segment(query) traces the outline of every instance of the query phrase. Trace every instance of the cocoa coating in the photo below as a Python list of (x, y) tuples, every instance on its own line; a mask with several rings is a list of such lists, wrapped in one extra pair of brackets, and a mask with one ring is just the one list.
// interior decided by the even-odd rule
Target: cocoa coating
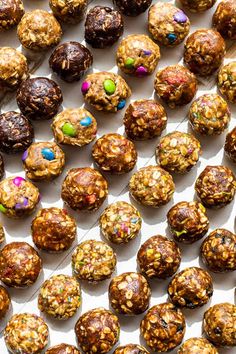
[(114, 352), (112, 353), (115, 354), (149, 354), (149, 353), (146, 348), (141, 345), (137, 344), (128, 344), (124, 346), (118, 346)]
[(2, 156), (0, 153), (0, 181), (4, 175), (5, 171), (4, 166), (4, 161)]
[(215, 27), (218, 32), (224, 37), (229, 39), (234, 40), (236, 39), (236, 4), (234, 0), (224, 0), (219, 3), (217, 8), (213, 16), (213, 27)]
[(236, 162), (236, 126), (234, 129), (227, 134), (224, 147), (225, 152), (230, 159), (234, 162)]
[(178, 354), (218, 354), (218, 352), (217, 350), (207, 339), (199, 337), (195, 337), (187, 340), (182, 344), (177, 353)]
[(82, 19), (86, 11), (88, 2), (87, 0), (50, 0), (49, 5), (55, 17), (59, 20), (65, 23), (71, 24), (75, 24), (79, 23)]
[(11, 304), (11, 300), (10, 296), (8, 292), (4, 287), (0, 285), (0, 320), (2, 320), (5, 316), (8, 311)]
[(216, 0), (180, 0), (181, 4), (189, 10), (189, 11), (194, 12), (203, 12), (211, 8), (215, 4)]
[(152, 0), (113, 0), (113, 2), (119, 9), (124, 15), (133, 17), (137, 16), (146, 11), (151, 4), (152, 2)]
[(10, 29), (15, 26), (20, 22), (21, 18), (24, 14), (24, 8), (23, 4), (21, 0), (2, 0), (0, 6), (0, 32), (6, 30)]
[(46, 350), (46, 354), (81, 354), (81, 352), (75, 346), (67, 344), (62, 343), (49, 348), (49, 349)]

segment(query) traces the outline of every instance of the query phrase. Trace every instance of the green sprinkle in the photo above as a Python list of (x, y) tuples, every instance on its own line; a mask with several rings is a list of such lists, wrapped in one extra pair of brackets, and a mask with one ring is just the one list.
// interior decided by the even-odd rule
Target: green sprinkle
[(0, 210), (3, 214), (4, 213), (8, 210), (1, 204), (0, 205)]
[(126, 67), (130, 69), (134, 67), (133, 66), (135, 61), (133, 58), (129, 57), (128, 57), (125, 62), (125, 67)]
[(82, 266), (83, 265), (86, 263), (83, 261), (79, 261), (78, 264)]
[(114, 83), (115, 82), (109, 79), (108, 79), (104, 81), (103, 85), (105, 90), (108, 95), (110, 95), (114, 94), (114, 93), (116, 90), (116, 84)]
[(180, 235), (185, 234), (188, 232), (185, 230), (181, 230), (183, 231), (174, 231), (174, 233), (175, 233), (177, 237), (182, 236)]
[(66, 135), (71, 137), (75, 137), (77, 134), (77, 132), (73, 125), (70, 123), (65, 123), (62, 128), (62, 132)]

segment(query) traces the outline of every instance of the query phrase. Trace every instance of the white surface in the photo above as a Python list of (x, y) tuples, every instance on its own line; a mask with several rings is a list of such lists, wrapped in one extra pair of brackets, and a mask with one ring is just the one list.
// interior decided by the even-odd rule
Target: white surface
[[(119, 274), (125, 271), (136, 271), (136, 255), (140, 245), (151, 236), (158, 234), (170, 236), (166, 221), (166, 214), (170, 207), (179, 201), (186, 200), (190, 201), (195, 198), (193, 186), (196, 178), (206, 165), (224, 164), (230, 167), (235, 171), (235, 166), (225, 157), (222, 149), (226, 133), (218, 137), (206, 138), (198, 137), (202, 143), (203, 153), (197, 166), (188, 174), (181, 176), (174, 176), (176, 187), (174, 198), (168, 205), (158, 209), (145, 208), (130, 200), (141, 212), (143, 219), (142, 233), (136, 240), (127, 245), (115, 247), (118, 259), (117, 272)], [(41, 252), (44, 264), (42, 273), (36, 284), (26, 289), (10, 289), (13, 308), (6, 318), (0, 325), (0, 354), (7, 354), (3, 338), (3, 328), (13, 312), (29, 312), (39, 314), (37, 307), (37, 300), (38, 290), (43, 281), (54, 273), (71, 274), (71, 267), (70, 263), (72, 250), (81, 239), (101, 239), (97, 220), (105, 206), (117, 200), (125, 200), (130, 201), (127, 186), (131, 173), (121, 176), (107, 176), (109, 183), (109, 196), (108, 200), (99, 211), (93, 214), (80, 214), (70, 211), (76, 218), (78, 226), (78, 235), (77, 240), (69, 251), (59, 255), (54, 255)], [(107, 292), (109, 280), (96, 285), (82, 283), (82, 306), (74, 317), (66, 322), (55, 321), (43, 315), (49, 327), (51, 346), (64, 342), (70, 344), (76, 344), (74, 332), (74, 325), (80, 315), (90, 309), (100, 306), (109, 307)], [(234, 290), (236, 278), (235, 273), (214, 275), (214, 293), (210, 303), (200, 309), (183, 311), (186, 316), (187, 326), (185, 338), (201, 335), (201, 323), (204, 311), (211, 305), (225, 301), (234, 302)], [(65, 171), (61, 177), (50, 183), (38, 183), (42, 196), (42, 207), (55, 206), (64, 206), (60, 196), (60, 187), (67, 170), (72, 167), (93, 165), (90, 155), (92, 144), (84, 148), (75, 148), (63, 147), (67, 158)], [(0, 217), (7, 233), (6, 242), (25, 240), (33, 245), (30, 234), (30, 224), (34, 215), (18, 221), (11, 220), (1, 215)], [(235, 233), (235, 202), (220, 210), (208, 210), (210, 221), (210, 232), (218, 227), (224, 227)], [(139, 336), (139, 324), (143, 315), (133, 317), (119, 316), (121, 325), (121, 334), (119, 344), (136, 343), (143, 342)], [(122, 119), (124, 114), (124, 110), (116, 114), (107, 114), (95, 112), (89, 108), (94, 114), (98, 121), (98, 136), (111, 132), (117, 132), (123, 133)], [(153, 84), (154, 76), (143, 79), (125, 77), (133, 90), (131, 100), (154, 97)], [(63, 108), (76, 107), (83, 105), (83, 100), (80, 91), (81, 83), (67, 84), (52, 76), (62, 87), (64, 98)], [(94, 56), (94, 70), (110, 70), (117, 71), (115, 63), (116, 44), (112, 49), (98, 50), (91, 49)], [(134, 143), (138, 150), (138, 161), (136, 169), (149, 164), (155, 164), (154, 153), (158, 138), (150, 141)], [(167, 108), (168, 118), (168, 124), (165, 133), (175, 130), (186, 131), (190, 129), (185, 119), (188, 106), (181, 109), (171, 110)], [(198, 256), (201, 241), (192, 245), (184, 246), (180, 245), (182, 252), (181, 270), (189, 266), (199, 265)], [(146, 33), (147, 21), (147, 12), (137, 18), (124, 18), (126, 23), (124, 36), (130, 33)], [(160, 68), (180, 61), (183, 53), (183, 44), (174, 49), (161, 48), (162, 59), (157, 67)], [(151, 305), (167, 301), (167, 295), (166, 290), (168, 281), (159, 281), (155, 280), (151, 282), (152, 294)], [(15, 156), (5, 156), (6, 175), (24, 175), (21, 162), (21, 155)], [(191, 31), (201, 27), (210, 27), (213, 9), (203, 14), (189, 14), (192, 23)], [(36, 140), (43, 141), (52, 140), (52, 134), (50, 128), (50, 122), (33, 122), (35, 129)], [(62, 41), (71, 40), (83, 41), (83, 23), (66, 29)], [(19, 46), (16, 36), (15, 30), (0, 35), (0, 46)], [(24, 1), (26, 9), (44, 8), (48, 9), (48, 1)], [(34, 75), (40, 76), (49, 76), (48, 53), (43, 64)], [(205, 81), (205, 85), (200, 86), (197, 96), (209, 92), (209, 88), (215, 83), (211, 79), (210, 84)], [(97, 4), (111, 6), (112, 1), (95, 0), (90, 6)], [(231, 130), (235, 125), (236, 107), (231, 106), (232, 113)], [(14, 101), (2, 111), (18, 109)], [(220, 349), (220, 353), (234, 354), (236, 349)]]

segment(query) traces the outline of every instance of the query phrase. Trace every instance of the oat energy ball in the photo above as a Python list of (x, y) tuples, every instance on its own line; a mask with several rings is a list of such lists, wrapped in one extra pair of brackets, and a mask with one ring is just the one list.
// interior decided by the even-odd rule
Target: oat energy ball
[(138, 236), (139, 232), (141, 228), (142, 222), (141, 216), (139, 212), (133, 205), (128, 203), (124, 201), (118, 201), (108, 206), (101, 215), (99, 220), (100, 224), (100, 228), (102, 233), (106, 239), (113, 243), (117, 244), (121, 244), (129, 242)]
[(4, 337), (6, 345), (9, 351), (13, 354), (23, 353), (26, 354), (37, 354), (42, 353), (48, 342), (49, 332), (48, 327), (42, 318), (34, 314), (24, 313), (13, 315), (7, 325), (4, 332)]
[(189, 71), (188, 69), (181, 65), (171, 65), (157, 72), (154, 85), (155, 90), (158, 96), (171, 108), (175, 108), (176, 106), (180, 106), (185, 105), (192, 101), (197, 91), (197, 80), (194, 74)]
[(215, 93), (210, 94), (205, 94), (196, 99), (191, 105), (189, 112), (189, 121), (191, 125), (192, 129), (198, 133), (205, 135), (218, 135), (222, 133), (228, 126), (231, 118), (231, 114), (227, 103), (222, 97)]
[(72, 256), (72, 265), (73, 271), (76, 277), (80, 280), (86, 280), (90, 282), (96, 282), (104, 280), (109, 278), (114, 271), (116, 266), (116, 255), (111, 247), (107, 244), (105, 242), (93, 240), (89, 240), (81, 243), (77, 246)]
[(188, 172), (195, 166), (199, 159), (201, 152), (201, 145), (198, 139), (196, 139), (193, 135), (189, 133), (184, 133), (176, 131), (168, 134), (161, 138), (156, 150), (156, 158), (159, 163), (161, 167), (170, 172), (182, 174)]
[(5, 234), (4, 229), (1, 223), (0, 224), (0, 246), (5, 240)]
[(232, 271), (236, 270), (236, 235), (229, 231), (225, 229), (216, 229), (207, 236), (204, 240), (201, 246), (201, 256), (203, 261), (210, 270), (214, 272), (225, 272)]
[(96, 141), (93, 147), (92, 152), (92, 156), (95, 162), (101, 170), (105, 172), (109, 172), (113, 174), (122, 174), (130, 172), (134, 168), (137, 161), (137, 152), (134, 143), (129, 140), (121, 135), (116, 133), (110, 133), (103, 136)]
[(199, 337), (195, 337), (187, 340), (182, 344), (177, 353), (178, 354), (218, 354), (218, 352), (217, 350), (207, 339)]
[(87, 7), (88, 1), (86, 0), (50, 0), (49, 5), (55, 17), (59, 20), (65, 23), (71, 24), (75, 24), (79, 23), (82, 19), (85, 13)]
[(236, 126), (234, 129), (227, 134), (224, 147), (225, 152), (230, 159), (234, 162), (236, 162)]
[(108, 185), (106, 179), (101, 175), (99, 171), (89, 167), (85, 167), (83, 168), (76, 168), (69, 170), (66, 177), (63, 182), (62, 187), (61, 196), (64, 202), (69, 205), (72, 209), (82, 211), (96, 211), (102, 205), (108, 194)]
[(122, 40), (117, 50), (116, 59), (119, 69), (125, 73), (133, 76), (142, 77), (149, 75), (153, 73), (159, 61), (160, 57), (160, 51), (159, 46), (152, 41), (148, 36), (141, 34), (132, 34), (134, 35), (129, 35)]
[(11, 301), (10, 296), (8, 292), (4, 287), (0, 285), (0, 320), (2, 320), (5, 316), (7, 312), (8, 311), (11, 304)]
[(162, 131), (166, 128), (167, 122), (167, 116), (164, 107), (159, 103), (154, 100), (150, 99), (142, 99), (133, 102), (129, 105), (125, 113), (123, 121), (125, 128), (126, 135), (133, 140), (147, 140), (161, 135)]
[(135, 17), (146, 11), (151, 4), (152, 2), (152, 0), (113, 0), (113, 2), (119, 9), (124, 15), (129, 16)]
[(99, 111), (112, 112), (116, 112), (124, 108), (126, 104), (126, 100), (131, 96), (131, 91), (127, 83), (121, 76), (111, 72), (102, 71), (102, 72), (95, 73), (88, 75), (82, 85), (81, 90), (83, 95), (86, 102), (90, 104)]
[(219, 3), (217, 8), (213, 16), (213, 27), (215, 27), (218, 32), (220, 32), (223, 37), (228, 38), (233, 40), (236, 39), (236, 4), (234, 0), (224, 0)]
[(5, 171), (4, 166), (4, 161), (2, 156), (0, 153), (0, 181), (4, 175)]
[(207, 338), (215, 345), (221, 347), (227, 347), (236, 346), (235, 326), (236, 310), (236, 306), (232, 304), (228, 303), (221, 303), (215, 305), (211, 307), (205, 312), (204, 316), (203, 325), (203, 329)]
[(81, 354), (81, 353), (75, 346), (67, 344), (62, 343), (49, 348), (49, 349), (46, 350), (46, 354)]
[(13, 242), (6, 245), (0, 252), (0, 280), (6, 285), (10, 287), (16, 288), (20, 288), (29, 286), (35, 283), (39, 275), (42, 268), (42, 262), (40, 257), (35, 249), (26, 242)]
[(112, 9), (113, 8), (102, 6), (96, 6), (91, 8), (88, 13), (86, 18), (85, 25), (85, 41), (89, 44), (94, 48), (102, 49), (108, 47), (112, 46), (122, 36), (124, 29), (124, 22), (120, 12)]
[(0, 32), (6, 30), (8, 30), (15, 26), (20, 22), (21, 18), (24, 14), (24, 8), (23, 4), (21, 0), (2, 0), (0, 6)]
[(200, 29), (189, 35), (185, 44), (184, 55), (184, 61), (187, 66), (192, 72), (201, 76), (208, 76), (212, 74), (219, 68), (223, 61), (225, 53), (226, 48), (224, 40), (221, 36), (216, 30), (210, 29)]
[(149, 306), (150, 299), (151, 295), (151, 290), (149, 285), (145, 277), (139, 273), (131, 272), (127, 272), (113, 278), (109, 286), (109, 298), (110, 304), (114, 311), (120, 314), (129, 315), (137, 315), (142, 313), (146, 311)]
[(4, 179), (0, 184), (0, 212), (1, 212), (8, 217), (13, 218), (17, 218), (24, 217), (32, 213), (35, 209), (40, 200), (40, 196), (38, 188), (30, 182), (19, 176), (15, 177), (13, 176)]
[(162, 45), (167, 46), (175, 46), (181, 43), (189, 33), (190, 23), (189, 19), (184, 12), (180, 9), (169, 3), (158, 2), (152, 6), (149, 10), (148, 23), (148, 29), (151, 34), (156, 41)]
[(207, 232), (209, 228), (209, 220), (206, 214), (206, 210), (202, 204), (198, 202), (194, 201), (190, 202), (183, 201), (178, 203), (172, 207), (169, 211), (167, 215), (168, 224), (175, 241), (185, 243), (192, 243), (197, 241), (203, 237)]
[(185, 332), (185, 319), (180, 309), (177, 309), (173, 304), (169, 303), (163, 303), (154, 306), (148, 311), (141, 322), (140, 327), (141, 333), (148, 346), (150, 347), (152, 351), (159, 352), (164, 352), (169, 351), (175, 348), (182, 342)]
[(55, 73), (63, 80), (67, 82), (72, 82), (79, 81), (88, 69), (92, 66), (93, 62), (93, 57), (91, 52), (84, 46), (78, 42), (73, 41), (69, 41), (59, 45), (54, 50), (51, 55), (49, 59), (49, 64), (51, 69)]
[(218, 74), (218, 86), (219, 90), (224, 97), (226, 98), (226, 100), (231, 102), (232, 103), (236, 103), (236, 61), (233, 61), (221, 67)]
[(230, 203), (233, 199), (236, 191), (236, 179), (232, 171), (228, 167), (220, 165), (221, 166), (207, 166), (199, 176), (196, 181), (195, 185), (195, 189), (198, 197), (201, 201), (203, 205), (209, 208), (220, 208), (225, 206)]
[(37, 51), (46, 50), (58, 44), (61, 38), (62, 34), (62, 30), (60, 25), (52, 14), (44, 10), (36, 9), (29, 12), (25, 13), (17, 27), (17, 34), (22, 46), (33, 51)]
[(114, 354), (149, 354), (149, 353), (146, 348), (141, 345), (137, 344), (129, 344), (122, 346), (118, 346), (114, 352)]
[(129, 184), (129, 190), (131, 195), (137, 202), (146, 206), (157, 208), (168, 203), (171, 199), (175, 189), (173, 179), (170, 174), (159, 166), (149, 166), (139, 169), (131, 178)]
[(80, 286), (75, 277), (66, 275), (54, 275), (44, 282), (41, 287), (39, 291), (38, 300), (38, 306), (39, 310), (57, 319), (64, 320), (68, 319), (74, 316), (81, 303), (81, 293)]
[(1, 47), (0, 50), (0, 90), (14, 90), (20, 85), (23, 80), (27, 79), (29, 74), (29, 70), (26, 57), (22, 53), (18, 51), (14, 48), (6, 47)]
[(31, 229), (33, 241), (37, 248), (49, 252), (61, 252), (66, 250), (70, 248), (76, 236), (76, 222), (74, 218), (68, 214), (66, 210), (55, 207), (41, 209), (33, 220), (31, 225)]
[(146, 277), (151, 278), (165, 279), (172, 276), (178, 269), (181, 261), (181, 253), (179, 248), (175, 242), (165, 237), (158, 235), (150, 238), (144, 243), (143, 243), (138, 252), (137, 256), (137, 260), (140, 270)]
[[(180, 0), (181, 4), (189, 10), (189, 11), (194, 12), (203, 12), (211, 8), (215, 4), (216, 0)], [(204, 354), (206, 353), (201, 353)]]

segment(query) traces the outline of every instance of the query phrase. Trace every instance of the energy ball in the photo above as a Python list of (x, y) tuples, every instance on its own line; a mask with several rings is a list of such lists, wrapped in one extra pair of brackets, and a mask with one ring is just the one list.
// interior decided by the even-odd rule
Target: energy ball
[(142, 222), (141, 216), (139, 212), (133, 205), (128, 203), (124, 201), (118, 201), (108, 206), (104, 211), (100, 217), (99, 221), (100, 225), (100, 229), (105, 238), (111, 242), (117, 244), (121, 244), (129, 242), (138, 236), (141, 228)]
[(103, 136), (96, 141), (93, 147), (92, 152), (92, 156), (95, 162), (101, 170), (105, 172), (109, 172), (113, 174), (122, 174), (130, 172), (135, 166), (137, 161), (137, 152), (134, 143), (129, 140), (121, 135), (116, 133), (110, 133)]
[(33, 241), (37, 248), (49, 252), (61, 252), (69, 249), (74, 241), (76, 236), (76, 228), (77, 228), (75, 219), (69, 215), (65, 209), (61, 209), (56, 207), (47, 208), (41, 209), (33, 220), (31, 225), (31, 229)]
[(170, 282), (168, 286), (168, 293), (169, 297), (173, 304), (179, 307), (184, 308), (194, 309), (200, 307), (204, 305), (209, 301), (213, 294), (213, 284), (212, 279), (209, 273), (201, 268), (195, 267), (190, 267), (176, 274)]
[(54, 318), (61, 320), (66, 320), (74, 316), (77, 310), (81, 304), (81, 293), (80, 286), (75, 277), (66, 275), (54, 275), (44, 282), (41, 287), (39, 291), (38, 300), (38, 306), (39, 310)]
[(81, 353), (75, 346), (67, 344), (62, 343), (49, 348), (50, 349), (47, 349), (45, 354), (81, 354)]
[(192, 243), (197, 241), (201, 239), (207, 232), (209, 228), (209, 220), (206, 214), (206, 210), (204, 206), (200, 203), (195, 201), (189, 202), (184, 201), (178, 203), (172, 207), (169, 211), (167, 215), (168, 225), (175, 240), (175, 241), (185, 243)]
[(63, 80), (69, 83), (79, 81), (81, 78), (93, 64), (93, 57), (91, 52), (84, 46), (78, 42), (70, 41), (71, 42), (66, 42), (56, 47), (52, 53), (49, 59), (49, 64), (51, 69), (55, 73)]
[(13, 354), (23, 353), (26, 354), (36, 354), (41, 353), (48, 344), (49, 332), (47, 325), (42, 318), (34, 314), (24, 313), (13, 315), (7, 325), (4, 332), (4, 337), (6, 345), (9, 351)]
[(169, 303), (163, 303), (154, 306), (148, 311), (141, 322), (140, 327), (141, 333), (148, 346), (150, 347), (152, 351), (159, 352), (164, 352), (169, 351), (177, 347), (182, 342), (185, 332), (185, 319), (180, 309), (176, 308), (173, 304)]
[(44, 10), (36, 9), (29, 12), (25, 13), (17, 27), (17, 34), (19, 39), (21, 43), (24, 48), (29, 49), (33, 51), (37, 51), (46, 50), (58, 44), (61, 39), (62, 35), (62, 30), (60, 25), (52, 14)]
[(181, 65), (171, 65), (157, 72), (154, 85), (155, 90), (157, 94), (170, 108), (174, 108), (177, 106), (182, 106), (187, 104), (191, 102), (195, 95), (198, 87), (197, 80), (194, 74), (189, 71), (188, 69)]
[(113, 0), (114, 3), (124, 15), (129, 16), (135, 17), (146, 11), (151, 4), (152, 2), (152, 0)]
[(112, 46), (122, 36), (124, 29), (124, 22), (122, 17), (119, 11), (113, 10), (112, 8), (103, 6), (96, 6), (91, 8), (88, 13), (86, 17), (85, 26), (85, 41), (89, 44), (94, 48), (102, 49), (108, 47)]
[(234, 0), (224, 0), (219, 3), (217, 8), (213, 16), (213, 27), (215, 27), (218, 32), (224, 37), (229, 39), (234, 40), (236, 39), (236, 4)]
[(4, 287), (0, 285), (0, 320), (2, 320), (5, 316), (8, 311), (11, 304), (11, 301), (10, 296), (8, 292)]
[(76, 24), (80, 22), (85, 14), (88, 2), (87, 0), (62, 0), (64, 1), (58, 0), (50, 0), (49, 5), (55, 17), (59, 20), (65, 23), (72, 24)]
[(181, 43), (189, 33), (190, 25), (189, 19), (184, 12), (180, 9), (169, 3), (158, 2), (151, 6), (149, 10), (148, 23), (148, 29), (154, 39), (159, 43), (164, 46), (175, 46)]
[(126, 100), (131, 96), (131, 90), (125, 80), (121, 76), (111, 72), (102, 71), (88, 75), (82, 85), (81, 90), (83, 95), (86, 102), (93, 106), (96, 110), (100, 111), (109, 112), (116, 112), (124, 108), (126, 104)]
[(146, 348), (141, 345), (137, 344), (128, 344), (124, 346), (118, 346), (114, 352), (113, 354), (150, 354), (147, 350)]
[(236, 235), (225, 229), (216, 229), (207, 236), (204, 240), (201, 246), (201, 256), (203, 261), (209, 269), (213, 272), (227, 272), (236, 270)]
[(15, 26), (20, 22), (21, 18), (24, 14), (24, 8), (23, 4), (21, 0), (2, 0), (0, 6), (0, 32), (5, 30), (9, 30)]
[(64, 202), (70, 206), (73, 210), (86, 211), (96, 211), (102, 205), (106, 198), (108, 194), (108, 184), (105, 178), (101, 175), (99, 171), (89, 167), (83, 168), (76, 168), (69, 170), (66, 177), (63, 182), (62, 187), (61, 196)]
[(160, 136), (162, 132), (166, 127), (167, 123), (167, 116), (164, 107), (159, 103), (154, 100), (150, 99), (142, 99), (133, 102), (129, 105), (125, 113), (123, 121), (125, 128), (125, 132), (128, 137), (133, 140), (146, 140), (154, 138)]
[(0, 50), (0, 87), (1, 91), (8, 90), (15, 90), (20, 85), (22, 81), (28, 78), (29, 74), (29, 70), (27, 60), (25, 56), (14, 48), (6, 47), (1, 47)]
[(13, 242), (6, 245), (0, 252), (0, 278), (2, 282), (6, 285), (10, 287), (17, 288), (27, 287), (35, 283), (41, 271), (42, 267), (42, 261), (39, 255), (35, 249), (26, 242)]
[(218, 354), (218, 352), (217, 350), (207, 339), (199, 337), (195, 337), (187, 340), (182, 344), (177, 353), (178, 354)]
[(79, 280), (85, 280), (91, 282), (96, 282), (104, 280), (110, 278), (115, 269), (117, 261), (116, 259), (116, 255), (111, 247), (107, 244), (105, 242), (93, 240), (89, 240), (81, 243), (77, 246), (72, 256), (72, 268), (75, 275)]
[(207, 338), (215, 345), (221, 347), (227, 347), (236, 346), (235, 325), (236, 310), (236, 306), (232, 304), (228, 303), (221, 303), (213, 306), (208, 309), (204, 314), (203, 329)]
[(100, 307), (91, 310), (83, 314), (78, 320), (75, 326), (75, 333), (77, 337), (78, 342), (81, 348), (85, 354), (91, 354), (96, 353), (104, 354), (110, 351), (117, 342), (118, 342), (120, 333), (120, 325), (117, 316), (110, 311)]
[[(181, 4), (189, 10), (189, 11), (194, 12), (203, 12), (211, 8), (215, 4), (216, 0), (180, 0)], [(201, 353), (204, 354), (206, 353)]]
[(234, 162), (236, 162), (236, 126), (234, 129), (227, 134), (224, 147), (225, 152), (230, 159)]
[(178, 269), (181, 261), (181, 253), (179, 248), (175, 242), (163, 236), (158, 235), (150, 238), (144, 243), (143, 243), (138, 252), (137, 256), (137, 260), (140, 270), (146, 277), (151, 278), (165, 279), (172, 276)]
[(5, 173), (4, 165), (4, 161), (2, 156), (0, 153), (0, 180), (1, 180)]
[(175, 131), (168, 134), (161, 138), (159, 143), (156, 149), (156, 158), (159, 163), (161, 167), (170, 172), (182, 174), (188, 172), (195, 166), (198, 161), (201, 154), (201, 145), (198, 139), (196, 139), (192, 134)]
[(224, 40), (221, 36), (216, 30), (212, 29), (200, 29), (190, 34), (185, 43), (184, 54), (184, 61), (188, 68), (194, 73), (200, 76), (207, 76), (211, 75), (219, 68), (223, 61), (226, 52), (226, 48)]
[(153, 73), (160, 59), (160, 51), (159, 46), (152, 41), (148, 36), (141, 34), (132, 34), (134, 35), (129, 35), (122, 40), (117, 50), (116, 56), (116, 60), (118, 68), (125, 73), (133, 76), (142, 77), (149, 75)]
[(203, 205), (209, 208), (220, 208), (225, 206), (230, 203), (233, 199), (235, 195), (236, 189), (236, 179), (233, 173), (229, 168), (225, 166), (220, 165), (218, 166), (207, 166), (199, 176), (196, 181), (195, 186), (195, 190), (199, 199), (200, 199)]
[(1, 223), (0, 224), (0, 246), (5, 240), (5, 234), (4, 229)]
[(215, 93), (210, 94), (205, 94), (196, 99), (191, 105), (189, 112), (189, 121), (193, 130), (200, 134), (207, 135), (218, 135), (224, 132), (224, 131), (228, 126), (231, 118), (231, 114), (227, 103), (222, 97)]
[(0, 184), (0, 212), (1, 212), (8, 217), (13, 218), (17, 218), (24, 217), (32, 213), (35, 209), (40, 200), (39, 189), (34, 185), (30, 182), (19, 176), (15, 177), (13, 176), (4, 179)]
[(129, 190), (132, 197), (139, 203), (143, 205), (152, 207), (157, 208), (168, 203), (171, 199), (174, 193), (175, 187), (172, 176), (165, 170), (158, 166), (147, 166), (138, 170), (131, 178), (129, 184)]
[(236, 79), (236, 61), (233, 61), (221, 67), (218, 74), (218, 88), (220, 92), (228, 101), (232, 103), (236, 103), (236, 83), (235, 85)]

